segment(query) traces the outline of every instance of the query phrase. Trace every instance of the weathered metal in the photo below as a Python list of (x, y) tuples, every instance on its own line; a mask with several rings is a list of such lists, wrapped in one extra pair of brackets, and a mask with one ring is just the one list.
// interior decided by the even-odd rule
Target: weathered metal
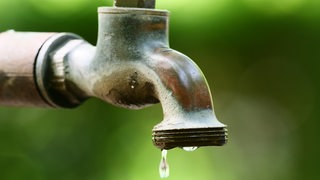
[[(227, 139), (226, 126), (216, 119), (213, 109), (210, 90), (200, 69), (190, 58), (170, 48), (168, 41), (168, 11), (155, 10), (100, 7), (99, 12), (99, 30), (97, 46), (95, 51), (90, 48), (84, 48), (80, 46), (68, 55), (69, 59), (65, 61), (68, 71), (67, 82), (72, 82), (89, 96), (94, 96), (117, 106), (127, 108), (138, 109), (161, 101), (164, 116), (164, 120), (153, 128), (153, 142), (159, 149), (170, 149), (175, 147), (192, 146), (213, 146), (226, 144)], [(93, 53), (91, 61), (87, 58), (78, 58), (83, 54), (89, 54)]]
[[(222, 145), (227, 142), (227, 133), (226, 126), (218, 121), (214, 113), (210, 90), (203, 74), (196, 64), (187, 56), (170, 48), (168, 41), (168, 12), (164, 11), (141, 8), (101, 7), (98, 9), (99, 15), (99, 29), (97, 47), (93, 46), (78, 36), (66, 33), (56, 34), (43, 43), (42, 47), (31, 52), (39, 52), (36, 58), (34, 53), (26, 59), (28, 63), (27, 73), (19, 76), (28, 76), (28, 84), (12, 86), (12, 88), (26, 87), (32, 84), (33, 90), (28, 100), (34, 102), (31, 98), (40, 99), (39, 91), (43, 98), (42, 102), (47, 102), (50, 106), (67, 108), (74, 107), (82, 103), (86, 98), (95, 97), (103, 100), (116, 106), (133, 109), (139, 109), (160, 102), (163, 110), (164, 120), (153, 128), (153, 144), (161, 149), (170, 149), (176, 147), (205, 146), (213, 146)], [(17, 100), (22, 96), (13, 97), (7, 96), (5, 103), (10, 103), (10, 98)], [(6, 78), (10, 71), (4, 66), (4, 73)], [(23, 70), (19, 68), (12, 70), (17, 73)], [(11, 84), (11, 80), (3, 80), (7, 84)], [(2, 53), (15, 53), (8, 50)], [(27, 44), (21, 44), (20, 50)], [(9, 58), (1, 63), (8, 63)], [(21, 103), (27, 103), (24, 99)]]
[(37, 88), (36, 83), (34, 80), (35, 76), (34, 72), (34, 68), (35, 60), (39, 50), (44, 42), (51, 36), (54, 34), (52, 33), (26, 33), (16, 32), (12, 30), (6, 32), (0, 33), (0, 101), (0, 105), (15, 106), (38, 106), (47, 107), (49, 106), (45, 100), (41, 96)]
[[(39, 91), (44, 99), (53, 107), (61, 107), (68, 108), (75, 107), (83, 102), (87, 97), (87, 95), (76, 87), (74, 85), (71, 81), (67, 82), (66, 76), (69, 72), (69, 67), (65, 64), (69, 59), (69, 54), (75, 49), (82, 44), (92, 46), (80, 37), (74, 34), (68, 33), (58, 33), (48, 39), (42, 46), (38, 54), (35, 65), (35, 72), (36, 76), (35, 79), (37, 83)], [(91, 57), (87, 57), (93, 53), (82, 53), (80, 58), (86, 58), (91, 59)]]

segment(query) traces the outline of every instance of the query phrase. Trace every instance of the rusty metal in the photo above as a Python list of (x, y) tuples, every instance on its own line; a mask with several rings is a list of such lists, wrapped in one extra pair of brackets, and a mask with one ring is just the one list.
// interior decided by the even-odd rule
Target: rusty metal
[(114, 6), (119, 7), (127, 7), (144, 8), (149, 8), (154, 9), (155, 7), (155, 0), (114, 0)]
[(41, 96), (37, 88), (36, 84), (34, 80), (34, 65), (37, 54), (42, 45), (53, 33), (20, 33), (12, 30), (6, 32), (0, 33), (0, 100), (0, 105), (15, 106), (38, 106), (47, 107), (49, 106), (45, 100)]

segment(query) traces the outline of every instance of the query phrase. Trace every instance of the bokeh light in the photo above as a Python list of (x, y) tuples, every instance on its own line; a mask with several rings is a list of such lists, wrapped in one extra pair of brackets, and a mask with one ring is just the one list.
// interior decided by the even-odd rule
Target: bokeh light
[(247, 6), (257, 11), (258, 12), (265, 13), (269, 15), (281, 15), (291, 13), (293, 13), (306, 4), (307, 1), (305, 0), (243, 0)]
[[(203, 71), (211, 88), (217, 117), (222, 122), (228, 125), (229, 133), (229, 143), (222, 147), (204, 147), (192, 152), (186, 152), (177, 148), (168, 152), (168, 161), (171, 169), (169, 179), (226, 180), (253, 179), (271, 180), (319, 179), (318, 168), (320, 145), (318, 145), (318, 128), (320, 124), (320, 95), (320, 70), (320, 23), (320, 1), (302, 0), (157, 0), (157, 8), (170, 10), (170, 46), (184, 53), (193, 59)], [(95, 99), (91, 99), (75, 109), (52, 109), (12, 107), (0, 106), (0, 180), (74, 180), (118, 180), (159, 179), (158, 168), (160, 161), (160, 150), (153, 147), (151, 139), (151, 128), (162, 120), (162, 112), (160, 104), (138, 111), (121, 109)], [(112, 6), (112, 0), (0, 0), (0, 31), (11, 29), (26, 31), (72, 32), (80, 35), (94, 45), (97, 38), (97, 6)]]
[(65, 16), (76, 15), (75, 13), (79, 14), (79, 12), (83, 11), (86, 7), (91, 6), (98, 3), (96, 2), (98, 1), (78, 0), (43, 0), (40, 2), (37, 0), (30, 0), (31, 5), (33, 6), (43, 14), (47, 15), (48, 16), (55, 16), (53, 17)]

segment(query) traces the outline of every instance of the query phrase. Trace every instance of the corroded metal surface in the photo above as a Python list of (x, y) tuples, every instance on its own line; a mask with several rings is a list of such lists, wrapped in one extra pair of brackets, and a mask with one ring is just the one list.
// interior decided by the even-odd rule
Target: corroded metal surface
[[(170, 48), (168, 44), (168, 11), (151, 10), (135, 8), (114, 8), (100, 7), (99, 12), (99, 30), (97, 46), (95, 51), (78, 48), (69, 53), (65, 66), (68, 66), (68, 82), (72, 82), (90, 96), (94, 96), (119, 107), (138, 109), (160, 102), (164, 113), (164, 120), (153, 128), (153, 142), (159, 149), (169, 149), (182, 146), (203, 146), (224, 145), (227, 140), (226, 126), (218, 121), (214, 114), (210, 90), (201, 71), (190, 58)], [(87, 54), (94, 53), (91, 58), (79, 58), (82, 53)]]
[(1, 33), (0, 34), (0, 102), (1, 105), (12, 106), (42, 106), (47, 107), (48, 105), (43, 99), (39, 93), (34, 80), (34, 67), (35, 59), (39, 50), (41, 46), (53, 33), (20, 33), (12, 31), (9, 31)]
[[(89, 97), (95, 97), (119, 107), (134, 109), (139, 109), (160, 102), (162, 106), (164, 117), (163, 121), (156, 125), (153, 129), (153, 144), (161, 149), (169, 149), (177, 147), (208, 146), (219, 146), (227, 143), (227, 133), (226, 126), (218, 121), (214, 113), (210, 90), (204, 76), (198, 66), (187, 56), (170, 48), (168, 41), (168, 12), (157, 10), (141, 8), (101, 7), (99, 11), (99, 30), (97, 46), (93, 46), (79, 37), (71, 34), (58, 34), (47, 40), (38, 54), (34, 72), (34, 59), (39, 49), (40, 44), (31, 44), (37, 46), (24, 51), (20, 48), (19, 56), (14, 52), (16, 44), (10, 45), (8, 49), (3, 43), (1, 47), (9, 56), (0, 61), (0, 80), (3, 84), (0, 89), (1, 101), (7, 103), (12, 103), (16, 102), (35, 105), (44, 103), (37, 90), (34, 78), (43, 97), (52, 107), (63, 107), (67, 108), (76, 106)], [(116, 1), (126, 3), (130, 1)], [(22, 43), (18, 47), (27, 45)]]

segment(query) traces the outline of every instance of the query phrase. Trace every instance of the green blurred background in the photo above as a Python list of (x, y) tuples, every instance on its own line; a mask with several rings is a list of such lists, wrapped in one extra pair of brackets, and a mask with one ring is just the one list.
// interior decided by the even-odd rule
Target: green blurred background
[[(170, 46), (188, 55), (201, 67), (212, 89), (216, 113), (220, 121), (228, 125), (230, 140), (226, 146), (201, 148), (194, 152), (186, 152), (180, 149), (169, 150), (168, 157), (171, 173), (169, 179), (182, 180), (236, 180), (315, 179), (320, 178), (319, 170), (320, 152), (319, 138), (320, 98), (318, 94), (320, 86), (320, 1), (316, 0), (157, 0), (157, 8), (171, 10), (170, 27)], [(58, 109), (40, 109), (0, 107), (0, 180), (146, 180), (159, 179), (158, 170), (160, 159), (160, 151), (153, 146), (151, 140), (151, 128), (162, 120), (162, 113), (160, 105), (137, 111), (116, 108), (110, 105), (95, 99), (90, 99), (78, 108), (70, 110)], [(96, 10), (98, 6), (112, 6), (112, 0), (0, 0), (0, 31), (11, 29), (22, 31), (75, 32), (95, 45), (97, 32), (97, 15)]]

